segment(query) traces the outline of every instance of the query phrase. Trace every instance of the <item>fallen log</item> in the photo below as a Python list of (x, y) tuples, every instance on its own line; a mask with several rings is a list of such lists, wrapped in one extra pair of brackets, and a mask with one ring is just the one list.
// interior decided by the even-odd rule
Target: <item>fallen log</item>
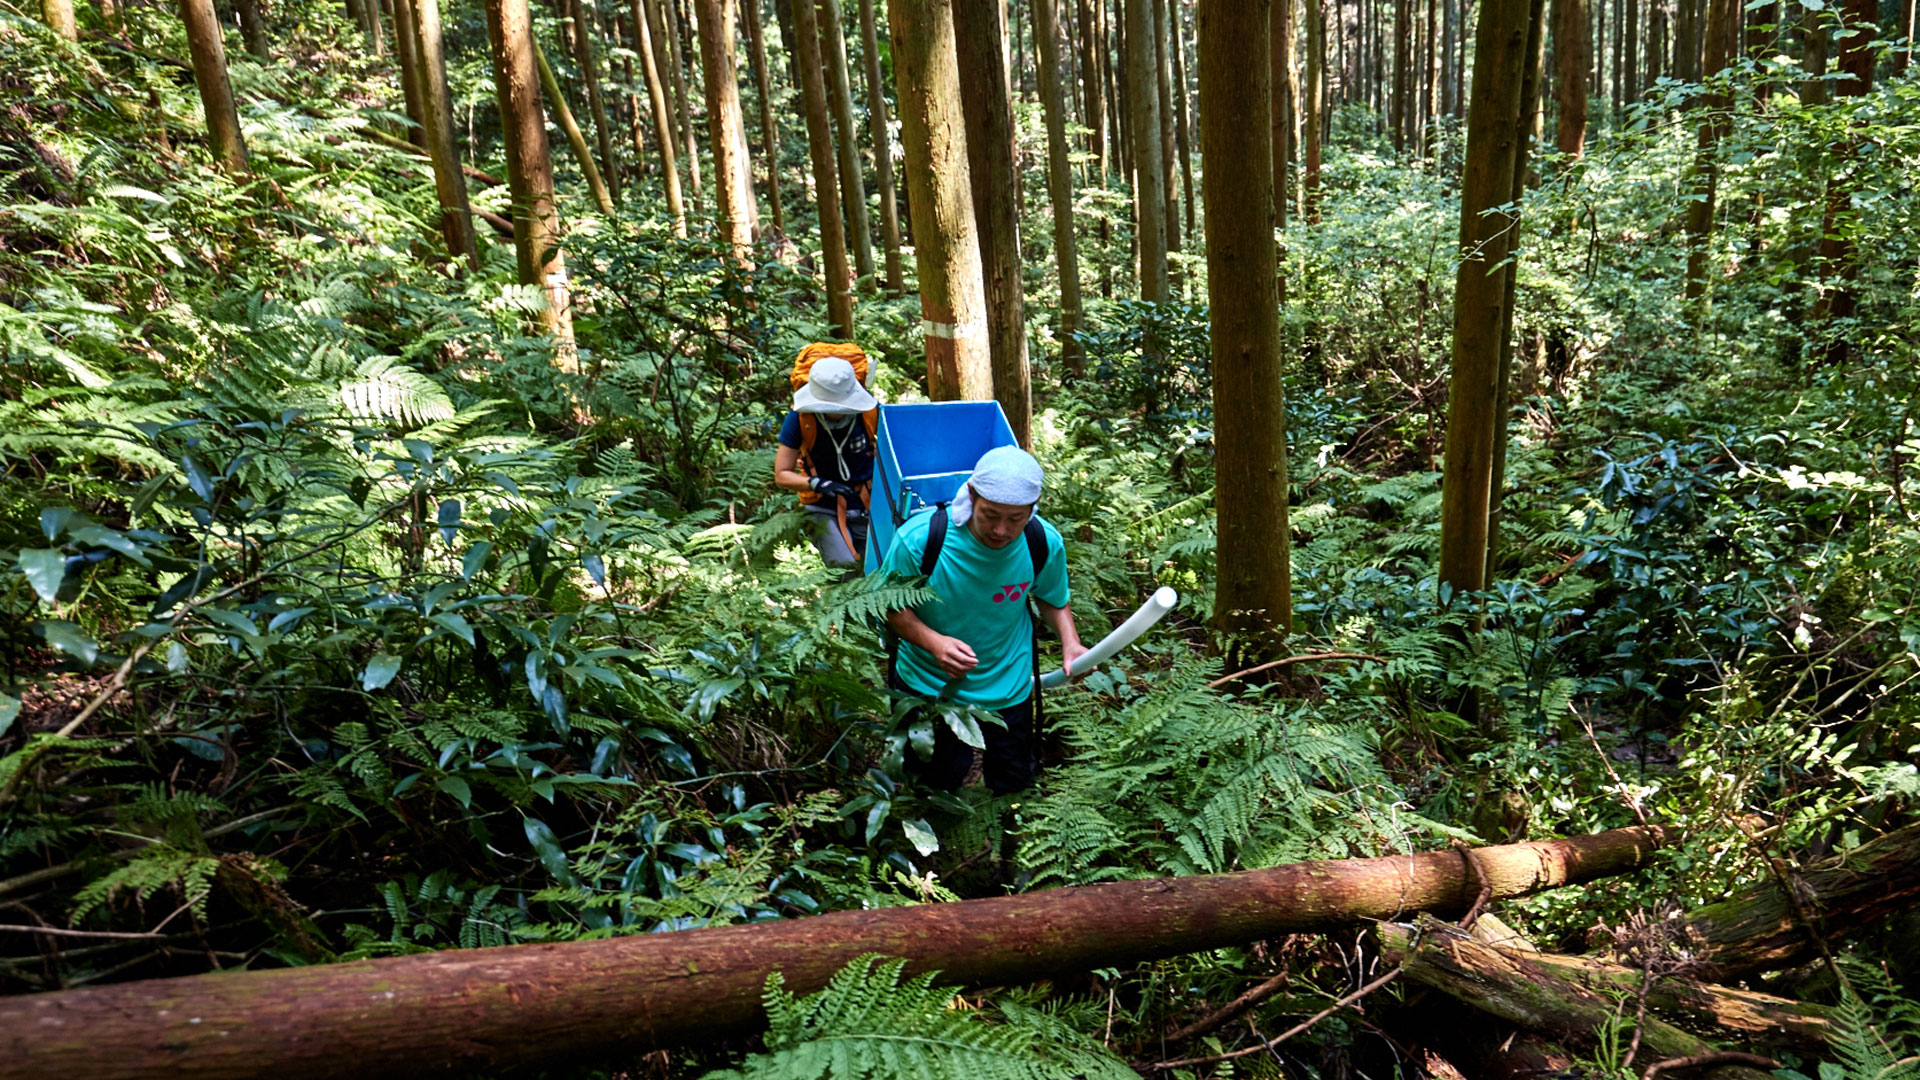
[[(1415, 926), (1384, 922), (1376, 931), (1384, 959), (1401, 962), (1406, 979), (1426, 985), (1518, 1026), (1584, 1046), (1594, 1046), (1596, 1034), (1625, 1014), (1628, 1031), (1632, 1028), (1635, 1005), (1587, 988), (1541, 960), (1542, 954), (1494, 948), (1430, 916), (1422, 916)], [(1669, 1058), (1692, 1058), (1718, 1054), (1722, 1048), (1649, 1015), (1638, 1029), (1641, 1064)], [(1764, 1080), (1769, 1074), (1752, 1068), (1722, 1065), (1713, 1074), (1723, 1080)]]
[[(1796, 876), (1781, 866), (1777, 877), (1728, 900), (1696, 909), (1682, 918), (1697, 945), (1694, 961), (1700, 976), (1714, 982), (1732, 982), (1766, 971), (1789, 967), (1821, 956), (1823, 946), (1869, 926), (1888, 915), (1912, 907), (1920, 893), (1920, 826), (1911, 826), (1880, 836), (1855, 850)], [(1780, 886), (1779, 877), (1792, 882), (1799, 895), (1797, 901)], [(1803, 913), (1816, 924), (1810, 928), (1804, 925)]]
[(1662, 827), (1639, 827), (1582, 837), (1477, 849), (1471, 864), (1459, 851), (1307, 863), (1215, 876), (1118, 882), (947, 904), (842, 912), (788, 921), (599, 940), (462, 950), (270, 971), (221, 973), (0, 999), (0, 1079), (84, 1074), (94, 1080), (117, 1078), (371, 1077), (498, 1069), (699, 1041), (760, 1023), (766, 974), (780, 970), (790, 991), (811, 992), (857, 955), (874, 952), (908, 958), (916, 971), (940, 969), (949, 980), (968, 985), (1014, 985), (1070, 971), (1241, 944), (1286, 933), (1320, 931), (1427, 910), (1462, 912), (1484, 893), (1502, 899), (1634, 870), (1673, 835)]
[(1663, 976), (1647, 982), (1640, 969), (1592, 958), (1536, 953), (1531, 959), (1569, 980), (1602, 993), (1637, 993), (1646, 984), (1649, 1011), (1689, 1030), (1713, 1029), (1755, 1045), (1794, 1050), (1802, 1054), (1817, 1054), (1827, 1047), (1831, 1032), (1832, 1010), (1827, 1007), (1763, 993), (1721, 986), (1681, 977)]

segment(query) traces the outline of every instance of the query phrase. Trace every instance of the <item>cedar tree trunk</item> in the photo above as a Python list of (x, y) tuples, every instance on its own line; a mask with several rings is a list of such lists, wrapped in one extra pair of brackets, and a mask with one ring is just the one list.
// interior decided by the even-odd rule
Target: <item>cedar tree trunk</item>
[(553, 182), (552, 164), (540, 101), (539, 72), (527, 0), (486, 0), (485, 7), (498, 108), (500, 113), (512, 204), (518, 279), (523, 284), (541, 286), (547, 294), (548, 304), (540, 316), (543, 327), (558, 339), (562, 367), (578, 366), (573, 350), (570, 296)]
[(472, 269), (479, 270), (480, 258), (466, 186), (454, 140), (454, 119), (446, 73), (439, 0), (411, 0), (418, 57), (421, 71), (427, 148), (433, 165), (437, 193), (442, 211), (442, 232), (452, 257), (466, 257)]
[(667, 204), (674, 220), (673, 231), (675, 236), (684, 238), (687, 234), (685, 206), (677, 166), (677, 139), (668, 96), (660, 70), (665, 54), (659, 43), (657, 13), (648, 0), (631, 0), (633, 22), (636, 34), (636, 49), (641, 61), (656, 131), (656, 141), (660, 152)]
[(185, 26), (195, 82), (202, 100), (210, 147), (223, 170), (235, 180), (250, 177), (249, 161), (225, 61), (222, 29), (211, 0), (180, 0), (180, 11)]
[(829, 321), (844, 341), (853, 338), (853, 305), (850, 290), (848, 257), (839, 201), (834, 144), (830, 128), (827, 92), (822, 74), (820, 35), (813, 0), (794, 0), (796, 50), (812, 166), (815, 178), (815, 198), (822, 246)]
[(775, 231), (784, 238), (787, 232), (779, 186), (779, 139), (771, 98), (771, 74), (767, 64), (764, 40), (764, 28), (756, 0), (750, 0), (742, 10), (748, 28), (751, 57), (758, 92), (764, 156), (767, 168), (767, 196)]
[(1075, 336), (1081, 327), (1082, 307), (1073, 214), (1073, 190), (1061, 73), (1062, 59), (1068, 55), (1069, 45), (1060, 19), (1059, 0), (1034, 0), (1035, 30), (1039, 54), (1038, 87), (1043, 106), (1048, 139), (1048, 188), (1053, 218), (1053, 236), (1061, 299), (1059, 334), (1062, 361), (1067, 371), (1076, 378), (1084, 373), (1083, 353)]
[(743, 267), (750, 266), (753, 217), (753, 193), (748, 161), (739, 150), (744, 140), (744, 122), (739, 100), (733, 50), (733, 0), (694, 0), (702, 60), (709, 130), (716, 175), (716, 221), (736, 261)]
[[(1124, 0), (1126, 12), (1127, 93), (1131, 124), (1130, 152), (1133, 168), (1135, 204), (1138, 217), (1139, 282), (1141, 300), (1160, 303), (1170, 300), (1166, 220), (1167, 210), (1160, 140), (1159, 96), (1156, 91), (1158, 62), (1155, 47), (1154, 0)], [(1206, 69), (1204, 53), (1200, 62), (1204, 81)], [(1257, 112), (1244, 112), (1235, 115), (1256, 116)], [(1202, 112), (1205, 123), (1206, 106), (1203, 97)], [(1203, 137), (1203, 164), (1207, 163)]]
[(874, 0), (859, 0), (866, 85), (870, 141), (874, 156), (877, 192), (880, 204), (887, 292), (898, 297), (904, 293), (904, 274), (901, 255), (901, 235), (893, 167), (891, 127), (879, 59)]
[(870, 222), (858, 147), (858, 130), (854, 123), (851, 84), (847, 58), (840, 0), (818, 0), (816, 11), (824, 36), (820, 44), (824, 61), (833, 126), (837, 137), (836, 150), (845, 228), (853, 255), (855, 275), (870, 289), (874, 284), (875, 268), (872, 251)]

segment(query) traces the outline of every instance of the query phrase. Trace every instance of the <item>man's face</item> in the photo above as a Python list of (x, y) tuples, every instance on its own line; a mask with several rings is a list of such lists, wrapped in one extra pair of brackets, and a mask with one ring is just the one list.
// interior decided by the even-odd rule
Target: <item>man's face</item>
[(1002, 549), (1021, 535), (1033, 512), (1034, 506), (1000, 503), (980, 497), (976, 491), (973, 498), (973, 511), (967, 525), (975, 537), (990, 549)]

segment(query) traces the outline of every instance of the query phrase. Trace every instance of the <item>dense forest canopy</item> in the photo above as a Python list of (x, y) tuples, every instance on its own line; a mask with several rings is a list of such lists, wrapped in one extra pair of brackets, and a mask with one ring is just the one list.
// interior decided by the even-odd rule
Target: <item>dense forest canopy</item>
[[(488, 1055), (501, 1030), (448, 1029), (445, 1056), (382, 1057), (371, 1034), (312, 1075), (532, 1063), (554, 1076), (1274, 1076), (1757, 1075), (1884, 1080), (1920, 1075), (1919, 791), (1920, 480), (1920, 86), (1911, 67), (1913, 0), (629, 0), (42, 0), (38, 11), (0, 0), (0, 1009), (0, 1076), (51, 1075), (54, 1047), (21, 1018), (90, 988), (214, 972), (300, 968), (320, 988), (342, 962), (766, 924), (802, 942), (821, 913), (934, 909), (963, 935), (981, 897), (1026, 898), (993, 932), (1011, 959), (1069, 886), (1230, 874), (1381, 856), (1451, 874), (1447, 901), (1204, 945), (1205, 904), (1123, 959), (996, 980), (991, 943), (963, 980), (876, 945), (825, 983), (797, 960), (751, 971), (763, 1027)], [(981, 746), (1003, 719), (888, 688), (895, 616), (936, 602), (931, 580), (824, 566), (808, 539), (824, 521), (775, 481), (797, 354), (819, 341), (853, 342), (881, 402), (996, 402), (1047, 478), (1039, 503), (1073, 586), (1063, 619), (1091, 644), (1165, 586), (1180, 604), (1129, 650), (1040, 699), (1040, 780), (1023, 792), (926, 782), (936, 737)], [(104, 1027), (59, 1050), (144, 1076)], [(1512, 886), (1502, 868), (1551, 855), (1589, 868)], [(1498, 847), (1624, 829), (1585, 847)]]

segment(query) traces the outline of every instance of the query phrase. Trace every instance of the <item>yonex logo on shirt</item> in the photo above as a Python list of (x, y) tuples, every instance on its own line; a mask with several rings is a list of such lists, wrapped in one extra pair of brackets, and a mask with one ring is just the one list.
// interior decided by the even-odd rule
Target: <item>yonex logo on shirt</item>
[(1004, 585), (992, 598), (993, 603), (1012, 602), (1021, 600), (1032, 581)]

